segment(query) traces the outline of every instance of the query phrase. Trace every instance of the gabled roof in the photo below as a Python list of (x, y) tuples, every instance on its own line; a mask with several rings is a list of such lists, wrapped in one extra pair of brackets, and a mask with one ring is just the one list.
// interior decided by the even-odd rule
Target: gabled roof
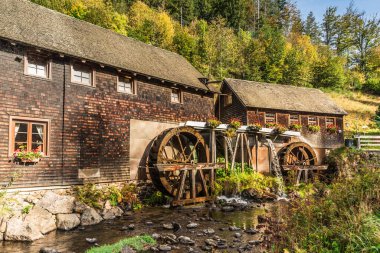
[(131, 38), (118, 34), (114, 32), (43, 7), (25, 0), (0, 0), (0, 38), (6, 39), (27, 44), (51, 51), (62, 53), (71, 56), (105, 65), (130, 71), (204, 90), (209, 90), (198, 78), (204, 78), (201, 73), (194, 68), (186, 59), (175, 53), (149, 45)]
[(224, 80), (224, 85), (228, 85), (231, 89), (238, 97), (246, 107), (263, 108), (290, 111), (306, 112), (341, 115), (346, 115), (346, 112), (335, 104), (333, 100), (321, 91), (317, 89), (276, 84), (266, 83), (228, 78)]

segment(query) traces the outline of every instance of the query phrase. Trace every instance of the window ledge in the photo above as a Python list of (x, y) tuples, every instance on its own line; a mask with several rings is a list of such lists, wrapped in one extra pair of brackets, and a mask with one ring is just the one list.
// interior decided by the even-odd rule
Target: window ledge
[(90, 85), (78, 82), (72, 81), (69, 83), (76, 85), (90, 88), (94, 88), (95, 90), (96, 86), (92, 85)]
[(52, 81), (52, 78), (48, 77), (46, 77), (35, 75), (24, 73), (24, 76), (30, 77), (36, 79), (48, 81)]

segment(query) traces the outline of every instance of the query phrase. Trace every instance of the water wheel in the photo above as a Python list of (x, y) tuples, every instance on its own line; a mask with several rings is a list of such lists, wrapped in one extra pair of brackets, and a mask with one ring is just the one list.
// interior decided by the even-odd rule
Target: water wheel
[(163, 193), (174, 198), (174, 201), (180, 204), (188, 202), (198, 202), (202, 200), (206, 200), (210, 197), (213, 177), (213, 170), (208, 167), (209, 159), (209, 151), (204, 139), (193, 127), (179, 127), (167, 130), (160, 134), (153, 143), (150, 153), (150, 161), (149, 172), (155, 186)]
[(315, 152), (311, 146), (306, 143), (302, 142), (296, 142), (291, 144), (284, 148), (281, 155), (281, 164), (287, 175), (292, 174), (288, 171), (294, 171), (296, 177), (294, 181), (297, 185), (301, 182), (307, 183), (315, 177), (315, 174), (319, 173), (319, 167), (314, 165), (318, 164), (317, 163), (317, 156)]

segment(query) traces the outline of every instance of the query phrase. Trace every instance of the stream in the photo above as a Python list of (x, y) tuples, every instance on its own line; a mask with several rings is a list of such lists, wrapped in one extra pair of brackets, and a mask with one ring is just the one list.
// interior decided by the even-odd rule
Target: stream
[[(230, 212), (223, 212), (217, 208), (208, 208), (203, 205), (185, 207), (173, 209), (162, 207), (148, 207), (135, 212), (131, 212), (117, 219), (104, 221), (99, 224), (75, 229), (71, 231), (55, 231), (48, 234), (42, 239), (30, 243), (5, 241), (0, 244), (0, 252), (14, 252), (33, 253), (38, 252), (43, 247), (50, 247), (62, 252), (84, 252), (93, 246), (85, 240), (88, 238), (96, 238), (99, 245), (114, 243), (124, 238), (142, 234), (151, 234), (155, 233), (162, 234), (174, 233), (177, 237), (181, 235), (189, 237), (195, 241), (195, 245), (191, 246), (176, 244), (176, 250), (175, 248), (170, 252), (189, 252), (191, 248), (197, 252), (202, 252), (202, 248), (205, 244), (205, 239), (212, 238), (216, 235), (225, 240), (229, 248), (223, 249), (219, 252), (238, 252), (238, 248), (253, 240), (260, 240), (262, 236), (260, 233), (252, 235), (244, 232), (245, 229), (255, 228), (258, 223), (258, 216), (266, 214), (275, 205), (271, 204), (255, 204), (253, 203), (243, 210), (237, 210)], [(164, 229), (162, 224), (175, 222), (181, 225), (182, 228), (176, 232)], [(191, 229), (185, 227), (191, 221), (199, 224), (198, 227)], [(202, 231), (209, 228), (213, 229), (215, 234), (205, 235)], [(122, 228), (131, 224), (135, 225), (135, 230), (124, 230)], [(241, 231), (230, 231), (229, 226), (235, 226), (241, 228)], [(260, 246), (256, 246), (251, 250), (245, 252), (260, 252)], [(242, 235), (238, 239), (236, 235), (237, 232)]]

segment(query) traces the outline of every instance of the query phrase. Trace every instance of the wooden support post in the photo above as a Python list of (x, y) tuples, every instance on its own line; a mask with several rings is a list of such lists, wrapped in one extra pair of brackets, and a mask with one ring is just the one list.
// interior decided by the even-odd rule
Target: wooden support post
[(182, 171), (182, 174), (180, 178), (180, 184), (178, 189), (177, 192), (176, 200), (180, 200), (182, 198), (184, 186), (185, 186), (185, 182), (187, 174), (187, 172), (189, 171), (186, 170)]
[(255, 160), (256, 164), (256, 172), (258, 172), (258, 147), (259, 143), (258, 140), (258, 136), (256, 133), (255, 138), (255, 142), (256, 150), (255, 148), (256, 155), (255, 159), (256, 161)]
[(241, 134), (241, 169), (242, 171), (240, 172), (244, 172), (244, 138), (242, 137), (245, 137), (245, 134)]
[(227, 137), (224, 137), (224, 147), (225, 163), (225, 171), (229, 170), (228, 169), (228, 159), (229, 161), (228, 154), (228, 150)]
[(249, 138), (248, 139), (247, 135), (243, 136), (245, 137), (246, 145), (248, 156), (249, 160), (248, 158), (248, 165), (252, 167), (253, 167), (253, 161), (251, 152)]
[(191, 171), (191, 198), (196, 198), (196, 175), (197, 171), (198, 170), (194, 169), (192, 170)]
[(238, 145), (240, 138), (240, 134), (238, 134), (237, 137), (234, 150), (232, 157), (231, 167), (231, 171), (233, 171), (235, 167), (236, 156)]

